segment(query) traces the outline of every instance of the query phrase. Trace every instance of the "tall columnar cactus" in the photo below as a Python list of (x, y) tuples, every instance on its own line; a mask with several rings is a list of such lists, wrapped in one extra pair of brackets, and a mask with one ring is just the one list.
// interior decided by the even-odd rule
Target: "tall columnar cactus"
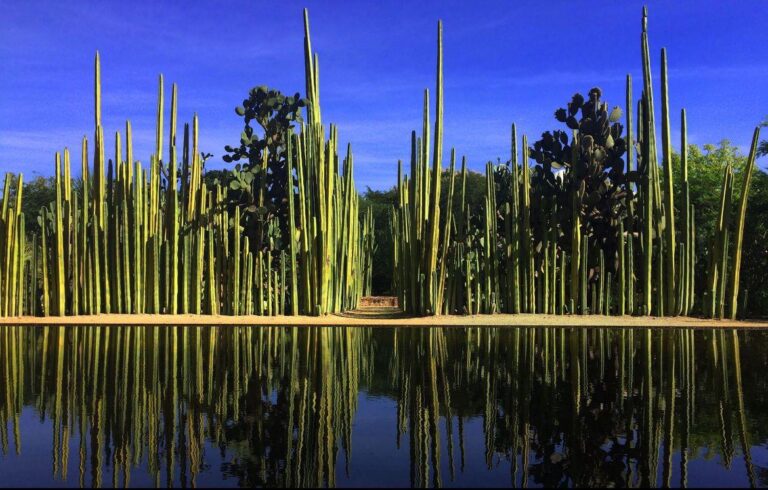
[(682, 245), (683, 249), (682, 258), (683, 262), (682, 272), (678, 286), (681, 292), (682, 305), (678, 305), (678, 314), (688, 315), (692, 307), (692, 301), (694, 274), (693, 268), (694, 256), (693, 252), (695, 237), (692, 232), (694, 226), (692, 218), (689, 182), (688, 178), (687, 120), (686, 110), (681, 109), (681, 158), (681, 196), (682, 200), (681, 209), (681, 230), (684, 235)]
[[(24, 217), (21, 207), (23, 196), (23, 176), (20, 174), (14, 179), (12, 174), (6, 174), (3, 190), (2, 205), (2, 213), (0, 217), (0, 257), (2, 261), (0, 280), (0, 292), (2, 299), (0, 306), (0, 315), (5, 316), (14, 316), (24, 314), (24, 303), (19, 304), (22, 288), (20, 274), (24, 269), (26, 261), (25, 252), (26, 243)], [(11, 204), (11, 195), (15, 193), (15, 203)]]
[(521, 276), (520, 272), (521, 268), (520, 263), (520, 219), (519, 180), (517, 138), (517, 130), (516, 125), (512, 124), (512, 134), (511, 149), (512, 155), (511, 164), (512, 168), (511, 187), (511, 213), (508, 218), (510, 225), (511, 232), (508, 238), (508, 245), (510, 249), (511, 260), (508, 263), (511, 268), (511, 272), (507, 271), (508, 275), (512, 278), (510, 290), (512, 296), (511, 300), (512, 306), (511, 310), (515, 313), (521, 313), (521, 293), (520, 286)]
[(440, 261), (441, 266), (440, 269), (439, 283), (437, 285), (437, 293), (438, 297), (436, 303), (440, 309), (438, 312), (444, 312), (444, 299), (446, 279), (448, 268), (446, 262), (451, 241), (447, 238), (451, 236), (451, 229), (453, 225), (453, 202), (455, 178), (455, 170), (456, 156), (455, 149), (452, 148), (449, 173), (449, 187), (447, 203), (447, 210), (443, 233), (444, 238), (441, 242)]
[(676, 272), (675, 259), (677, 252), (675, 226), (675, 214), (673, 182), (671, 138), (671, 131), (670, 127), (667, 62), (666, 49), (662, 49), (661, 54), (662, 113), (662, 136), (664, 179), (664, 202), (665, 222), (664, 235), (665, 245), (664, 249), (666, 254), (664, 258), (665, 262), (666, 278), (665, 290), (666, 294), (665, 303), (665, 310), (672, 316), (676, 310)]
[[(580, 283), (579, 285), (580, 270), (582, 266), (582, 260), (586, 260), (586, 257), (582, 258), (581, 253), (582, 248), (581, 219), (581, 215), (580, 210), (584, 192), (583, 186), (572, 192), (572, 200), (571, 204), (572, 212), (571, 235), (570, 246), (571, 246), (570, 265), (570, 304), (574, 306), (579, 304), (580, 298)], [(577, 134), (574, 132), (574, 142), (572, 147), (574, 152), (580, 143)], [(569, 312), (573, 314), (574, 310)]]
[[(519, 149), (517, 129), (513, 124), (510, 162), (486, 166), (484, 209), (471, 209), (467, 199), (467, 164), (464, 158), (456, 193), (456, 153), (452, 150), (447, 188), (442, 190), (443, 112), (442, 23), (438, 23), (435, 122), (431, 128), (429, 91), (425, 91), (422, 129), (411, 134), (410, 175), (398, 165), (398, 201), (391, 219), (396, 290), (403, 310), (416, 314), (519, 312), (686, 315), (699, 310), (711, 317), (737, 317), (742, 246), (750, 184), (754, 171), (758, 130), (742, 178), (741, 193), (734, 196), (734, 168), (724, 167), (719, 214), (710, 249), (703, 299), (695, 295), (696, 227), (688, 182), (687, 121), (682, 111), (681, 194), (674, 197), (667, 53), (661, 50), (662, 166), (658, 162), (647, 12), (644, 8), (641, 34), (643, 90), (634, 115), (631, 76), (626, 81), (626, 138), (621, 135), (619, 108), (609, 114), (598, 89), (556, 114), (574, 130), (571, 140), (564, 132), (548, 143), (555, 146), (568, 164), (557, 176), (529, 166), (529, 151), (540, 164), (536, 145), (529, 150), (525, 135)], [(101, 110), (100, 57), (96, 54), (94, 80), (94, 127), (92, 155), (86, 137), (82, 142), (80, 185), (72, 186), (69, 149), (55, 156), (55, 200), (39, 211), (40, 236), (32, 238), (32, 254), (27, 258), (26, 223), (21, 211), (23, 179), (6, 176), (0, 218), (0, 315), (30, 314), (67, 315), (124, 312), (219, 314), (324, 314), (354, 308), (362, 295), (370, 294), (374, 227), (371, 211), (360, 216), (351, 145), (341, 154), (337, 127), (323, 127), (320, 110), (319, 61), (310, 44), (308, 14), (305, 10), (305, 52), (306, 118), (298, 133), (291, 129), (284, 135), (287, 164), (287, 212), (264, 219), (264, 236), (248, 237), (244, 224), (253, 211), (231, 199), (242, 183), (212, 184), (205, 179), (197, 116), (184, 128), (182, 141), (177, 142), (177, 88), (172, 85), (169, 127), (164, 129), (164, 79), (159, 78), (154, 151), (144, 165), (133, 157), (131, 122), (115, 135), (114, 160), (106, 160)], [(599, 197), (584, 184), (583, 171), (599, 167), (599, 152), (613, 151), (620, 161), (626, 147), (625, 173), (627, 182), (601, 226), (610, 230), (598, 237), (589, 206)], [(610, 136), (589, 134), (573, 116), (586, 106), (609, 128)], [(256, 210), (265, 204), (265, 180), (258, 183)], [(259, 171), (267, 172), (269, 159), (265, 151)]]
[[(354, 167), (352, 151), (348, 146), (343, 168), (339, 168), (338, 133), (335, 126), (330, 126), (330, 137), (326, 140), (320, 112), (319, 77), (319, 63), (317, 55), (312, 53), (308, 13), (305, 9), (305, 77), (308, 118), (299, 135), (289, 137), (289, 169), (288, 175), (289, 199), (289, 231), (298, 235), (298, 244), (293, 237), (288, 237), (291, 244), (292, 311), (307, 314), (325, 314), (353, 308), (359, 299), (365, 271), (362, 266), (366, 259), (362, 254), (368, 253), (360, 248), (361, 230), (357, 192), (354, 185)], [(296, 168), (297, 189), (294, 191), (293, 174)], [(373, 233), (372, 228), (368, 228), (364, 233)]]
[(742, 252), (742, 245), (751, 180), (754, 170), (760, 131), (758, 126), (754, 131), (751, 147), (744, 174), (737, 218), (735, 242), (733, 250), (733, 257), (731, 262), (730, 285), (729, 283), (730, 294), (729, 315), (731, 319), (735, 319), (737, 315), (740, 276)]
[[(241, 207), (228, 208), (227, 189), (218, 185), (211, 189), (204, 179), (197, 115), (184, 130), (183, 144), (177, 143), (177, 88), (172, 86), (167, 161), (163, 161), (164, 129), (164, 77), (159, 78), (154, 154), (150, 155), (148, 167), (133, 158), (131, 122), (126, 123), (125, 140), (116, 132), (114, 160), (106, 161), (101, 112), (101, 81), (100, 56), (96, 53), (94, 83), (94, 149), (90, 157), (87, 139), (83, 138), (81, 185), (72, 189), (69, 150), (55, 156), (55, 200), (40, 211), (41, 238), (33, 241), (32, 263), (28, 264), (25, 255), (24, 219), (20, 213), (22, 196), (20, 175), (17, 190), (12, 189), (10, 176), (6, 178), (0, 229), (0, 315), (20, 313), (63, 315), (111, 313), (175, 313), (284, 314), (289, 301), (292, 313), (321, 314), (354, 308), (362, 294), (370, 292), (373, 225), (372, 214), (359, 218), (358, 195), (354, 185), (352, 153), (348, 150), (343, 169), (338, 168), (337, 131), (332, 126), (330, 140), (325, 140), (320, 120), (317, 57), (308, 56), (309, 123), (299, 135), (291, 133), (287, 138), (291, 146), (289, 160), (292, 190), (294, 167), (297, 171), (299, 194), (290, 193), (290, 234), (282, 245), (291, 251), (290, 257), (270, 238), (268, 248), (253, 254), (247, 237), (242, 236)], [(21, 296), (16, 291), (28, 284), (31, 289)], [(16, 196), (17, 206), (11, 205), (11, 196)], [(306, 45), (309, 50), (308, 23)]]
[(653, 282), (652, 278), (653, 258), (653, 229), (655, 201), (653, 190), (655, 184), (654, 177), (654, 171), (658, 164), (656, 150), (655, 125), (653, 101), (653, 89), (647, 27), (647, 8), (643, 7), (641, 44), (643, 63), (643, 95), (641, 103), (642, 110), (638, 116), (643, 119), (642, 130), (639, 126), (637, 131), (642, 132), (641, 152), (644, 170), (642, 177), (642, 191), (643, 227), (642, 231), (643, 243), (642, 255), (643, 259), (643, 307), (646, 314), (650, 316), (652, 309)]
[[(434, 130), (434, 150), (432, 156), (432, 169), (429, 168), (429, 94), (425, 90), (422, 138), (417, 138), (414, 131), (411, 140), (411, 175), (398, 181), (399, 199), (397, 210), (400, 240), (395, 240), (405, 265), (399, 280), (405, 310), (411, 313), (437, 315), (442, 313), (444, 297), (444, 282), (441, 278), (444, 273), (437, 269), (446, 267), (444, 261), (438, 265), (438, 253), (442, 257), (447, 256), (447, 247), (441, 251), (440, 238), (440, 199), (442, 170), (443, 94), (442, 23), (438, 22), (437, 62), (436, 119)], [(448, 247), (449, 236), (443, 236), (443, 246)], [(450, 223), (446, 224), (443, 233), (450, 232)]]
[(727, 242), (728, 224), (728, 209), (733, 183), (733, 173), (731, 165), (727, 164), (723, 171), (723, 178), (721, 188), (719, 211), (715, 226), (714, 235), (712, 242), (712, 251), (708, 258), (709, 263), (706, 292), (707, 296), (707, 303), (705, 306), (705, 314), (710, 317), (717, 316), (718, 291), (720, 282), (719, 278), (723, 276), (725, 272), (722, 267), (725, 247)]

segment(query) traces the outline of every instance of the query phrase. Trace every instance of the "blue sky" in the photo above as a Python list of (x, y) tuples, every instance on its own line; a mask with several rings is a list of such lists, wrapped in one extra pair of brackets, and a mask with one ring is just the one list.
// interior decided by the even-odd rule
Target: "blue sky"
[(134, 128), (136, 157), (147, 163), (153, 146), (157, 75), (164, 73), (169, 96), (171, 81), (179, 84), (179, 119), (188, 121), (196, 111), (200, 118), (201, 150), (215, 154), (209, 168), (220, 168), (224, 144), (237, 144), (242, 125), (234, 110), (252, 86), (267, 85), (288, 93), (303, 92), (302, 7), (309, 7), (313, 47), (319, 54), (323, 119), (338, 124), (341, 142), (352, 142), (358, 187), (388, 188), (395, 183), (397, 158), (408, 158), (410, 130), (420, 127), (423, 88), (434, 90), (436, 21), (443, 18), (445, 65), (445, 146), (467, 156), (471, 168), (481, 170), (487, 160), (508, 159), (510, 126), (513, 121), (532, 140), (557, 125), (552, 113), (573, 95), (599, 85), (610, 105), (623, 105), (625, 75), (632, 73), (637, 97), (640, 85), (640, 16), (643, 3), (649, 4), (649, 31), (657, 85), (660, 48), (668, 48), (674, 143), (679, 146), (679, 109), (687, 108), (690, 143), (715, 143), (726, 137), (746, 152), (754, 128), (768, 113), (768, 7), (764, 0), (726, 1), (504, 1), (482, 2), (450, 1), (222, 1), (218, 2), (176, 1), (23, 2), (0, 0), (0, 172), (24, 170), (26, 177), (52, 174), (54, 153), (66, 146), (76, 148), (74, 161), (79, 161), (79, 138), (93, 131), (93, 61), (95, 50), (101, 51), (104, 123), (110, 149), (114, 133), (130, 118)]

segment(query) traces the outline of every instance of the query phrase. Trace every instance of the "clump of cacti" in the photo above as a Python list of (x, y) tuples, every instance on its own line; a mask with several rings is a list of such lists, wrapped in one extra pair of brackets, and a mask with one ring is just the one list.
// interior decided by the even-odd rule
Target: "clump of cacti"
[[(172, 86), (167, 158), (164, 158), (164, 89), (162, 75), (159, 83), (155, 148), (147, 166), (133, 158), (131, 123), (115, 135), (114, 158), (108, 159), (101, 118), (100, 60), (97, 53), (95, 73), (95, 127), (91, 151), (86, 137), (82, 140), (80, 182), (73, 186), (69, 149), (55, 156), (55, 200), (39, 213), (40, 234), (28, 242), (21, 208), (22, 177), (6, 176), (0, 219), (0, 315), (69, 315), (111, 313), (275, 314), (325, 314), (354, 308), (362, 295), (370, 294), (372, 253), (374, 249), (372, 214), (360, 217), (351, 146), (340, 156), (338, 130), (331, 124), (327, 138), (319, 105), (319, 62), (310, 42), (308, 16), (305, 10), (305, 97), (287, 97), (265, 88), (256, 88), (236, 111), (247, 120), (239, 149), (227, 148), (230, 160), (248, 156), (249, 165), (235, 170), (227, 184), (206, 182), (197, 117), (183, 127), (182, 142), (177, 142), (177, 89)], [(627, 76), (625, 108), (609, 108), (598, 88), (574, 96), (554, 117), (569, 129), (545, 133), (531, 147), (512, 125), (511, 159), (503, 164), (487, 163), (484, 208), (473, 217), (466, 203), (467, 159), (456, 173), (456, 150), (451, 151), (447, 188), (443, 188), (443, 76), (442, 23), (438, 23), (435, 133), (432, 137), (429, 90), (424, 93), (422, 133), (412, 132), (409, 174), (398, 168), (398, 200), (390, 222), (394, 241), (394, 284), (402, 309), (411, 314), (496, 313), (687, 315), (700, 311), (704, 316), (737, 318), (743, 237), (750, 184), (755, 165), (759, 128), (755, 132), (735, 211), (733, 168), (724, 169), (719, 217), (708, 249), (706, 277), (696, 277), (696, 223), (688, 184), (686, 116), (682, 113), (681, 193), (674, 196), (667, 52), (661, 50), (661, 159), (658, 154), (647, 11), (643, 10), (641, 41), (643, 78), (641, 97), (634, 108), (631, 77)], [(273, 132), (261, 142), (247, 124), (254, 119)], [(277, 106), (285, 111), (274, 128), (269, 115)], [(280, 193), (266, 197), (279, 183)], [(278, 161), (280, 171), (268, 171)], [(290, 121), (301, 123), (297, 133)]]
[[(108, 160), (101, 118), (101, 79), (99, 54), (95, 60), (95, 142), (89, 155), (88, 139), (83, 137), (79, 185), (73, 186), (69, 149), (55, 156), (55, 201), (39, 213), (40, 237), (34, 237), (31, 256), (25, 255), (24, 217), (21, 213), (22, 179), (6, 176), (0, 231), (2, 315), (38, 314), (48, 316), (113, 313), (221, 314), (236, 315), (324, 314), (354, 308), (363, 293), (370, 290), (370, 259), (373, 229), (372, 216), (358, 217), (358, 195), (354, 185), (352, 152), (348, 146), (343, 168), (338, 167), (338, 133), (334, 126), (327, 141), (320, 117), (317, 56), (311, 54), (308, 19), (305, 11), (305, 34), (308, 123), (302, 125), (300, 134), (286, 129), (281, 146), (290, 168), (283, 175), (286, 190), (285, 209), (264, 223), (265, 233), (258, 236), (261, 243), (252, 247), (243, 228), (245, 214), (252, 212), (251, 202), (232, 206), (227, 194), (237, 189), (235, 185), (207, 184), (204, 178), (204, 154), (200, 152), (198, 116), (184, 126), (182, 141), (177, 141), (177, 88), (172, 87), (167, 160), (163, 155), (164, 88), (162, 75), (159, 80), (155, 148), (147, 166), (133, 158), (132, 127), (127, 121), (125, 133), (115, 134), (114, 157)], [(282, 228), (289, 236), (279, 244), (274, 238)]]
[[(632, 77), (627, 76), (626, 107), (609, 109), (599, 88), (593, 88), (586, 98), (577, 93), (567, 105), (555, 112), (555, 118), (569, 129), (545, 133), (530, 148), (524, 135), (519, 144), (515, 125), (512, 129), (512, 158), (503, 165), (486, 165), (486, 193), (483, 226), (470, 226), (462, 191), (460, 201), (461, 216), (448, 216), (442, 235), (432, 233), (442, 210), (433, 204), (440, 189), (430, 185), (442, 168), (437, 145), (441, 145), (442, 105), (439, 99), (433, 168), (427, 168), (429, 116), (426, 96), (423, 137), (411, 136), (411, 175), (398, 175), (400, 201), (394, 210), (393, 231), (396, 237), (395, 284), (404, 310), (417, 314), (466, 313), (562, 313), (675, 316), (701, 312), (708, 317), (737, 317), (743, 226), (758, 134), (756, 130), (742, 186), (737, 218), (732, 220), (733, 169), (725, 169), (720, 216), (712, 244), (704, 296), (697, 294), (695, 266), (695, 222), (688, 184), (685, 111), (682, 118), (682, 193), (674, 196), (667, 60), (666, 50), (661, 50), (661, 162), (658, 157), (647, 14), (643, 9), (641, 37), (643, 88), (633, 123)], [(442, 97), (442, 29), (438, 32), (438, 92)], [(446, 209), (453, 210), (455, 195), (451, 184)], [(441, 250), (439, 264), (430, 260), (438, 246)], [(449, 182), (454, 178), (453, 156)], [(531, 167), (529, 156), (537, 163)]]
[[(394, 218), (394, 231), (399, 239), (395, 241), (398, 260), (397, 269), (400, 305), (407, 311), (422, 314), (438, 314), (442, 311), (443, 289), (445, 262), (441, 262), (439, 271), (437, 257), (447, 257), (447, 250), (450, 240), (445, 235), (441, 241), (439, 200), (441, 188), (443, 137), (443, 79), (442, 50), (442, 23), (438, 22), (436, 109), (436, 118), (434, 130), (434, 148), (430, 169), (430, 126), (429, 91), (425, 90), (424, 99), (422, 136), (418, 137), (414, 130), (411, 135), (410, 179), (402, 176), (402, 164), (398, 162), (398, 190), (399, 202)], [(442, 233), (450, 232), (450, 225)]]

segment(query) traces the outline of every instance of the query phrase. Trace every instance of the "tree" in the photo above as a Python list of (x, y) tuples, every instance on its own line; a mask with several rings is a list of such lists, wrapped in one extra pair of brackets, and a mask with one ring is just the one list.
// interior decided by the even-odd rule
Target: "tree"
[[(742, 189), (740, 184), (747, 159), (738, 149), (727, 140), (723, 140), (717, 145), (707, 144), (702, 147), (695, 145), (688, 145), (688, 177), (692, 207), (695, 211), (696, 241), (696, 269), (697, 285), (702, 286), (705, 277), (709, 252), (719, 210), (721, 189), (724, 169), (729, 164), (733, 167), (735, 184), (733, 191), (732, 207), (728, 212), (735, 213)], [(764, 219), (768, 212), (768, 174), (758, 168), (753, 175), (748, 204), (743, 245), (743, 254), (741, 274), (741, 285), (748, 293), (746, 316), (768, 316), (768, 225)], [(680, 154), (674, 153), (673, 158), (674, 182), (676, 196), (682, 193), (680, 169)]]
[[(570, 137), (564, 130), (547, 131), (528, 151), (537, 164), (532, 174), (531, 185), (550, 204), (557, 203), (558, 222), (567, 230), (572, 227), (574, 205), (579, 206), (578, 212), (583, 233), (592, 237), (610, 257), (616, 249), (617, 221), (624, 213), (627, 194), (632, 192), (629, 186), (631, 176), (636, 179), (637, 172), (627, 175), (623, 158), (628, 148), (623, 136), (623, 126), (619, 121), (622, 115), (621, 108), (615, 107), (609, 114), (607, 103), (601, 101), (602, 91), (598, 88), (591, 88), (587, 100), (580, 94), (575, 94), (565, 108), (555, 110), (555, 118), (576, 133), (578, 139)], [(532, 209), (532, 220), (548, 220), (547, 210)], [(560, 236), (560, 246), (567, 251), (570, 245), (567, 232)], [(565, 168), (564, 179), (556, 179), (556, 172), (561, 168)], [(579, 194), (578, 203), (574, 204), (573, 194)]]
[(56, 195), (55, 181), (52, 177), (46, 178), (39, 176), (24, 184), (22, 207), (22, 211), (25, 216), (25, 224), (27, 233), (31, 235), (40, 233), (40, 226), (37, 219), (41, 209), (55, 201)]
[(360, 198), (359, 207), (360, 213), (366, 213), (368, 209), (372, 210), (374, 221), (374, 238), (376, 246), (373, 256), (372, 287), (374, 295), (384, 295), (391, 294), (393, 271), (393, 252), (394, 248), (393, 235), (391, 228), (391, 210), (397, 201), (397, 189), (393, 187), (389, 190), (385, 191), (372, 190), (369, 186)]
[[(759, 145), (757, 155), (760, 156), (764, 156), (768, 155), (768, 140), (762, 140)], [(768, 117), (766, 117), (760, 126), (763, 127), (768, 127)]]
[(232, 180), (234, 180), (234, 176), (231, 170), (225, 169), (221, 169), (217, 170), (210, 170), (206, 171), (203, 178), (205, 183), (208, 188), (211, 188), (216, 185), (219, 184), (225, 187), (229, 187)]
[[(392, 285), (394, 264), (393, 259), (394, 244), (391, 226), (391, 213), (398, 200), (397, 187), (393, 187), (386, 191), (374, 190), (368, 187), (365, 193), (361, 196), (359, 209), (362, 217), (370, 208), (373, 212), (374, 222), (374, 237), (376, 245), (374, 252), (372, 278), (373, 295), (384, 295), (393, 294)], [(479, 228), (482, 224), (486, 182), (483, 174), (468, 170), (466, 188), (466, 202), (473, 228)], [(447, 214), (447, 205), (450, 174), (448, 170), (444, 170), (441, 177), (440, 216), (441, 221), (440, 230), (444, 228), (444, 221)], [(454, 219), (460, 215), (460, 174), (456, 173), (456, 179), (453, 206), (453, 213)]]
[(223, 158), (226, 163), (239, 162), (232, 171), (228, 183), (231, 193), (230, 203), (243, 208), (243, 225), (254, 250), (263, 248), (266, 241), (265, 231), (275, 231), (275, 227), (269, 225), (276, 216), (280, 222), (281, 236), (287, 236), (287, 192), (292, 189), (288, 182), (285, 137), (286, 133), (294, 130), (294, 124), (302, 120), (300, 112), (307, 102), (297, 93), (292, 96), (285, 96), (280, 91), (260, 86), (251, 89), (243, 104), (235, 109), (236, 114), (244, 119), (244, 127), (238, 146), (224, 146), (227, 153)]

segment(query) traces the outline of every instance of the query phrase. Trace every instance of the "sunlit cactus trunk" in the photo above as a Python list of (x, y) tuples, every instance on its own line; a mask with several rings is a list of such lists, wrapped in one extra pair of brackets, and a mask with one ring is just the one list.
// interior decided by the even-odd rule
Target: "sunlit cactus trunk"
[(638, 126), (638, 131), (642, 134), (641, 149), (644, 171), (642, 176), (643, 246), (641, 253), (643, 258), (643, 307), (646, 315), (651, 315), (653, 303), (653, 282), (652, 278), (653, 266), (653, 229), (655, 201), (654, 196), (654, 170), (657, 166), (654, 111), (653, 102), (653, 90), (647, 28), (647, 8), (643, 9), (641, 44), (643, 61), (643, 95), (641, 101), (642, 109), (637, 116), (642, 122), (642, 126)]
[[(411, 140), (411, 174), (409, 178), (399, 175), (398, 186), (399, 201), (396, 210), (399, 227), (395, 236), (395, 246), (399, 247), (404, 266), (399, 281), (400, 287), (405, 289), (403, 308), (410, 313), (424, 315), (438, 315), (442, 313), (445, 298), (443, 272), (438, 270), (438, 253), (442, 258), (447, 256), (450, 237), (444, 235), (442, 251), (440, 241), (440, 201), (442, 166), (443, 98), (442, 23), (438, 23), (436, 115), (432, 169), (428, 167), (429, 149), (429, 100), (427, 90), (424, 99), (423, 126), (422, 139), (417, 138), (414, 131)], [(450, 230), (450, 212), (443, 234)], [(441, 259), (440, 268), (445, 269), (448, 265)], [(452, 200), (452, 183), (449, 192)]]
[(677, 310), (676, 303), (676, 277), (678, 270), (675, 264), (677, 252), (675, 226), (675, 214), (673, 182), (671, 138), (671, 131), (669, 117), (669, 106), (667, 60), (666, 49), (662, 49), (661, 54), (662, 113), (662, 140), (664, 175), (663, 183), (664, 211), (664, 238), (665, 242), (664, 246), (665, 252), (664, 262), (665, 272), (665, 310), (669, 316), (675, 315)]
[(718, 310), (717, 306), (719, 296), (718, 291), (723, 289), (719, 287), (722, 278), (725, 274), (723, 267), (723, 260), (726, 255), (724, 251), (727, 246), (728, 222), (729, 217), (730, 197), (732, 193), (733, 181), (733, 171), (731, 165), (727, 164), (724, 169), (723, 178), (721, 189), (719, 212), (714, 233), (712, 251), (708, 258), (709, 262), (709, 266), (707, 284), (707, 302), (705, 306), (705, 313), (711, 318), (718, 316)]
[(731, 272), (729, 284), (730, 295), (728, 312), (729, 318), (735, 321), (737, 314), (742, 253), (742, 247), (748, 200), (752, 176), (754, 172), (755, 163), (759, 139), (760, 127), (755, 128), (749, 155), (744, 173), (741, 193), (737, 217), (735, 242), (733, 252), (733, 257), (731, 261)]

